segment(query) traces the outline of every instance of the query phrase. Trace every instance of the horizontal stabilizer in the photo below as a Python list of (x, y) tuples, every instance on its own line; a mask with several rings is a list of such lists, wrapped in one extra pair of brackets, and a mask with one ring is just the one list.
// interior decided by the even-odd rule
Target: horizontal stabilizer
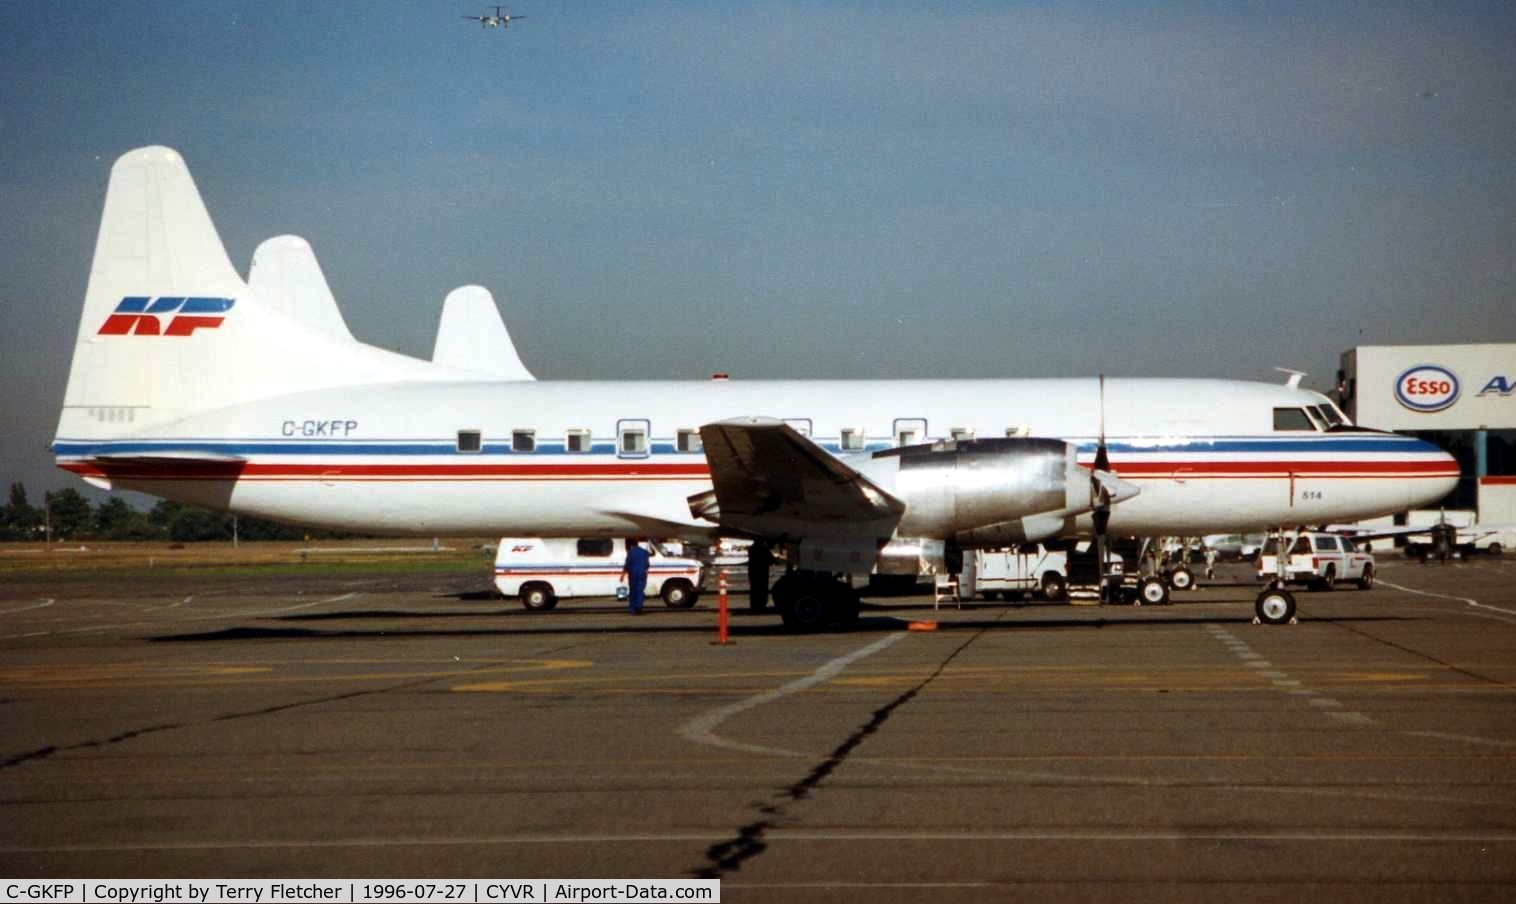
[(166, 450), (149, 453), (102, 453), (91, 456), (94, 460), (116, 463), (137, 462), (152, 463), (194, 462), (237, 463), (246, 461), (246, 457), (195, 450), (176, 451)]

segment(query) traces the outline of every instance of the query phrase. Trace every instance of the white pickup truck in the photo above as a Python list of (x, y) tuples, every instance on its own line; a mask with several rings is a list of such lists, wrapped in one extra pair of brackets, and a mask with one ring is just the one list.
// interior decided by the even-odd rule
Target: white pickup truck
[[(1373, 585), (1375, 566), (1372, 554), (1359, 551), (1351, 539), (1328, 533), (1301, 533), (1291, 548), (1284, 580), (1285, 584), (1304, 584), (1314, 590), (1329, 590), (1338, 581), (1352, 581), (1361, 589), (1370, 589)], [(1278, 537), (1269, 537), (1257, 559), (1259, 578), (1268, 582), (1278, 574), (1277, 553), (1280, 541)]]

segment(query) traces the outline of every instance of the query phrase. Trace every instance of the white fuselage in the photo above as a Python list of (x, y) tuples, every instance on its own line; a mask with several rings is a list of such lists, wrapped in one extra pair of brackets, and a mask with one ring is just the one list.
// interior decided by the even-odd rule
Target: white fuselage
[[(1022, 380), (401, 383), (316, 390), (239, 404), (161, 424), (127, 437), (60, 436), (54, 445), (61, 466), (101, 484), (287, 521), (392, 534), (466, 533), (568, 537), (633, 535), (712, 537), (716, 526), (693, 517), (685, 500), (712, 487), (704, 455), (699, 449), (680, 451), (680, 434), (723, 419), (757, 415), (785, 419), (829, 452), (845, 458), (895, 446), (957, 436), (988, 438), (1014, 434), (1062, 439), (1078, 446), (1080, 463), (1091, 463), (1103, 431), (1113, 472), (1142, 491), (1113, 508), (1109, 531), (1119, 535), (1192, 535), (1367, 518), (1427, 505), (1451, 491), (1458, 474), (1456, 461), (1427, 442), (1373, 431), (1275, 430), (1275, 409), (1326, 404), (1318, 393), (1281, 385), (1206, 380), (1108, 379), (1083, 379)], [(460, 451), (460, 435), (478, 432), (479, 451)], [(534, 449), (519, 448), (524, 431), (531, 431)], [(637, 430), (645, 431), (645, 448), (635, 448)]]

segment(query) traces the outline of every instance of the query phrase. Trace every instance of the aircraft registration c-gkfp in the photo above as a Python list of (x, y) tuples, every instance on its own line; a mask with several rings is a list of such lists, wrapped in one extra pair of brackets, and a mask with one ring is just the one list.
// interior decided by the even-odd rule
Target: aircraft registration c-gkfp
[[(786, 547), (799, 569), (775, 585), (775, 605), (790, 626), (812, 628), (857, 617), (857, 600), (837, 574), (867, 574), (896, 548), (924, 549), (946, 564), (964, 549), (1105, 536), (1193, 535), (1350, 521), (1426, 506), (1452, 490), (1460, 470), (1453, 458), (1425, 441), (1353, 427), (1326, 396), (1288, 384), (1172, 379), (605, 382), (537, 381), (466, 364), (467, 342), (437, 363), (382, 350), (354, 340), (338, 317), (291, 316), (308, 302), (264, 298), (283, 290), (250, 288), (231, 264), (181, 156), (167, 147), (144, 147), (121, 156), (112, 170), (54, 450), (59, 465), (99, 487), (134, 490), (208, 507), (304, 524), (390, 534), (476, 533), (496, 536), (746, 538)], [(302, 263), (309, 248), (285, 247), (299, 262), (288, 279), (256, 278), (260, 286), (325, 284)], [(1266, 622), (1288, 621), (1295, 606), (1259, 595), (1259, 614)]]

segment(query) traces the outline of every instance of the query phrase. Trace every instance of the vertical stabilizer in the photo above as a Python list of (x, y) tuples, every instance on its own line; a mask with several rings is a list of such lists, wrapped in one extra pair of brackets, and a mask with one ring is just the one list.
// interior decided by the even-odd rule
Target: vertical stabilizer
[(435, 364), (514, 381), (535, 380), (522, 362), (490, 292), (483, 287), (471, 285), (454, 289), (445, 297), (432, 359)]
[[(245, 284), (233, 268), (180, 154), (169, 148), (151, 145), (125, 154), (112, 167), (65, 399), (65, 421), (71, 412), (95, 409), (94, 417), (115, 422), (137, 422), (147, 410), (166, 401), (153, 368), (143, 366), (141, 345), (151, 337), (163, 338), (168, 327), (178, 322), (178, 330), (198, 331), (224, 315), (227, 301), (245, 293)], [(178, 368), (182, 362), (179, 349), (169, 348), (163, 365)]]
[(57, 435), (59, 441), (78, 443), (132, 435), (198, 413), (305, 390), (410, 380), (465, 380), (469, 376), (351, 340), (307, 245), (284, 247), (294, 259), (274, 266), (297, 293), (319, 289), (318, 300), (295, 303), (294, 316), (249, 289), (232, 265), (184, 161), (175, 150), (154, 145), (127, 152), (112, 169)]
[(260, 244), (253, 254), (248, 283), (260, 302), (319, 333), (337, 341), (355, 342), (310, 245), (305, 239), (294, 235), (281, 235), (269, 239)]

